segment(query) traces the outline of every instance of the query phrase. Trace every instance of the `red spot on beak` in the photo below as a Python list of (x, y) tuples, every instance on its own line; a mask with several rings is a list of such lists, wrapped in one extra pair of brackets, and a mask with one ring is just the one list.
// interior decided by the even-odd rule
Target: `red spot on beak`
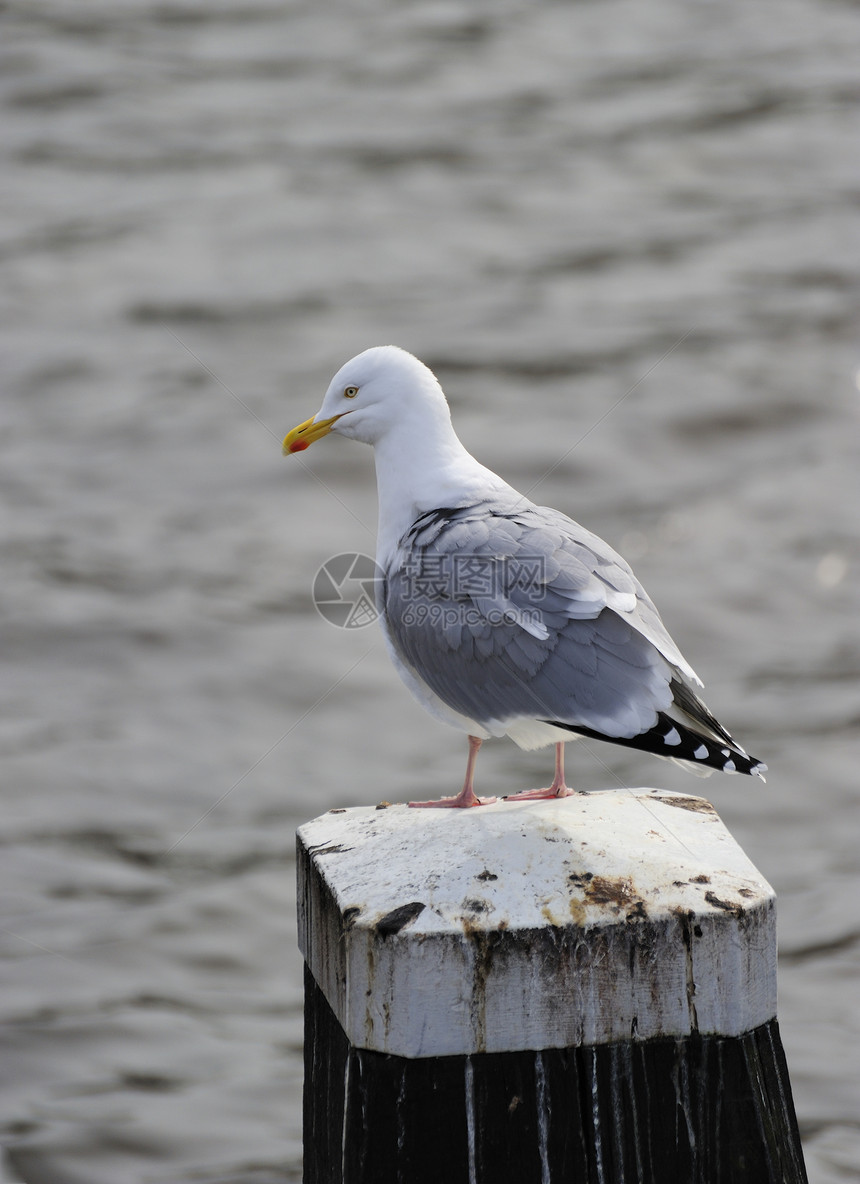
[(289, 453), (294, 453), (299, 451), (306, 450), (309, 446), (306, 441), (299, 439), (290, 444)]

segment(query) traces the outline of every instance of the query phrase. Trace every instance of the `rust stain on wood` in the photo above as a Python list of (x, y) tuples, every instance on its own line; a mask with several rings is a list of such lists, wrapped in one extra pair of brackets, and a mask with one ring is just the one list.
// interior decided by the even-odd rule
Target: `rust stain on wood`
[(585, 900), (592, 904), (606, 904), (614, 906), (618, 909), (629, 907), (637, 895), (631, 878), (627, 876), (605, 876), (595, 875), (585, 884), (584, 891)]
[(713, 815), (714, 819), (719, 817), (711, 803), (704, 799), (693, 796), (674, 796), (652, 795), (648, 801), (656, 801), (677, 808), (697, 813)]

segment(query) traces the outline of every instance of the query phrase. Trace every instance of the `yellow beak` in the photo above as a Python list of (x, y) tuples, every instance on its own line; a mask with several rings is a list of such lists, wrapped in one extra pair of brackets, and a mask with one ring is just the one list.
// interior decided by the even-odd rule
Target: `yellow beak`
[(294, 428), (288, 433), (283, 442), (283, 455), (288, 455), (306, 449), (312, 443), (328, 434), (331, 430), (333, 425), (342, 415), (336, 415), (327, 419), (316, 421), (313, 417)]

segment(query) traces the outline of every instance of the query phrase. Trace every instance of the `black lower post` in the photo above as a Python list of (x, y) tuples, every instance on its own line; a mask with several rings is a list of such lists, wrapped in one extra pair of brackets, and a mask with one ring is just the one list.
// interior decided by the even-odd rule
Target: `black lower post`
[(310, 972), (305, 968), (305, 1184), (785, 1184), (807, 1184), (787, 1070), (776, 1019), (739, 1038), (700, 1035), (564, 1049), (410, 1059), (352, 1047)]

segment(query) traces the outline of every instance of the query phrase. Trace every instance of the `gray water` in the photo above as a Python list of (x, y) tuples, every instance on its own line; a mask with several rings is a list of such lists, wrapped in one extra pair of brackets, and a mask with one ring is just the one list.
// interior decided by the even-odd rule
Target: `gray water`
[[(316, 615), (309, 589), (318, 566), (341, 551), (374, 552), (375, 494), (370, 450), (331, 438), (286, 461), (279, 454), (283, 432), (316, 411), (332, 372), (364, 346), (395, 341), (438, 370), (466, 446), (534, 499), (567, 510), (627, 554), (705, 685), (709, 706), (771, 771), (767, 784), (719, 776), (703, 783), (655, 759), (589, 741), (570, 750), (569, 770), (580, 787), (654, 785), (705, 793), (780, 897), (780, 1020), (813, 1184), (860, 1180), (858, 769), (860, 686), (858, 499), (860, 239), (860, 12), (843, 0), (728, 5), (720, 0), (360, 4), (342, 8), (265, 0), (12, 0), (0, 16), (2, 483), (2, 1035), (0, 1106), (7, 1184), (269, 1184), (300, 1179), (301, 963), (294, 944), (294, 828), (329, 807), (454, 793), (463, 777), (465, 739), (421, 713), (400, 688), (376, 629), (336, 630)], [(495, 793), (546, 783), (552, 757), (496, 741), (480, 753), (478, 790)]]

